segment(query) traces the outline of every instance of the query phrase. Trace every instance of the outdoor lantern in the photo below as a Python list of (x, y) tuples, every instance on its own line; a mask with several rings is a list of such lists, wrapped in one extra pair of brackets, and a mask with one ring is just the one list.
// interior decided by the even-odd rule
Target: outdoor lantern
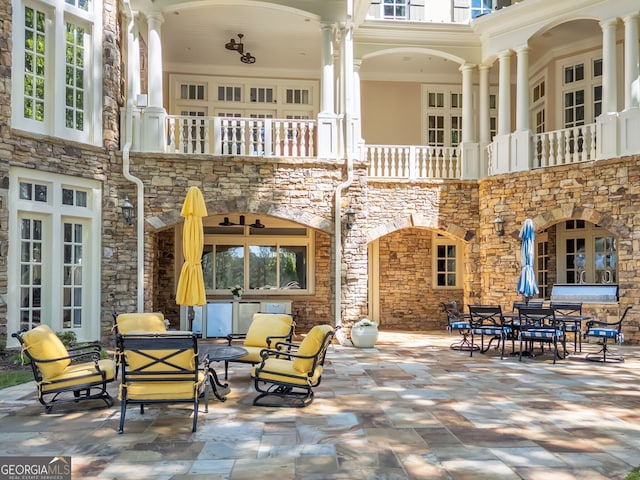
[(496, 233), (500, 237), (504, 235), (504, 220), (498, 215), (493, 222)]
[(355, 220), (355, 211), (350, 205), (349, 207), (345, 212), (346, 222), (346, 226), (348, 230), (351, 230), (354, 224)]
[(129, 200), (127, 196), (122, 206), (122, 211), (125, 221), (127, 225), (132, 225), (133, 221), (133, 215), (134, 207), (133, 205)]

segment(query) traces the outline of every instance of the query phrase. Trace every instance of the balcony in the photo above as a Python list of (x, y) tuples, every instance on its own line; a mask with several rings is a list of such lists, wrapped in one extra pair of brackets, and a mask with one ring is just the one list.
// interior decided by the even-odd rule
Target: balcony
[(269, 119), (167, 115), (167, 127), (168, 137), (166, 153), (205, 154), (236, 156), (252, 156), (273, 157), (277, 156), (294, 157), (316, 157), (316, 122), (311, 120)]

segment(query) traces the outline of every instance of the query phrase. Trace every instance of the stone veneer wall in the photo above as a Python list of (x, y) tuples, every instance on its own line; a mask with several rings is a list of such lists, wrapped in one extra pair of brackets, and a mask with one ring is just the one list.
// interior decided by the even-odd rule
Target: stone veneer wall
[[(532, 218), (536, 232), (569, 219), (582, 219), (601, 226), (615, 235), (617, 239), (619, 290), (620, 304), (586, 304), (586, 312), (601, 319), (616, 320), (627, 305), (640, 303), (640, 240), (636, 232), (640, 232), (640, 155), (623, 158), (576, 164), (486, 178), (480, 181), (480, 208), (481, 216), (479, 238), (482, 248), (480, 256), (481, 301), (488, 303), (510, 304), (520, 296), (514, 291), (520, 269), (520, 240), (518, 236), (522, 224), (526, 218)], [(625, 342), (640, 343), (640, 307), (630, 311), (624, 326)], [(496, 237), (491, 223), (497, 212), (505, 221), (505, 237)]]
[(432, 238), (434, 234), (431, 230), (413, 228), (392, 233), (380, 239), (379, 254), (380, 328), (387, 330), (395, 329), (417, 331), (433, 330), (445, 328), (447, 322), (440, 303), (446, 301), (454, 300), (462, 305), (463, 299), (463, 289), (433, 289), (432, 255), (433, 253)]

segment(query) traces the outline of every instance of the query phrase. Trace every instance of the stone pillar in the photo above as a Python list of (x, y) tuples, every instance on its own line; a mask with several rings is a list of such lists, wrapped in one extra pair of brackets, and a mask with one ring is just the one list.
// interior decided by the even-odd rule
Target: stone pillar
[(334, 66), (333, 37), (333, 25), (329, 23), (321, 23), (321, 30), (322, 35), (321, 40), (322, 44), (321, 59), (322, 70), (321, 79), (321, 100), (320, 111), (318, 115), (317, 140), (317, 154), (319, 158), (337, 158), (339, 153), (338, 146), (338, 131), (337, 116), (335, 111)]
[(597, 150), (596, 154), (598, 159), (611, 158), (618, 156), (617, 94), (616, 49), (616, 31), (617, 19), (613, 18), (600, 23), (603, 33), (603, 66), (602, 89), (602, 113), (596, 120), (597, 140)]
[(516, 49), (517, 59), (517, 81), (516, 116), (516, 131), (512, 136), (512, 145), (510, 171), (522, 171), (529, 170), (531, 166), (532, 144), (531, 134), (529, 124), (529, 47), (525, 45)]
[(165, 151), (166, 135), (166, 111), (163, 106), (163, 78), (161, 32), (161, 25), (164, 17), (159, 13), (155, 12), (147, 15), (148, 29), (148, 106), (144, 111), (143, 127), (144, 135), (143, 139), (145, 151), (156, 152), (161, 152)]
[(469, 64), (465, 64), (460, 67), (462, 75), (462, 135), (460, 147), (461, 155), (461, 174), (463, 179), (477, 179), (480, 173), (478, 144), (474, 133), (473, 122), (473, 72), (476, 65)]
[(624, 109), (619, 116), (620, 144), (620, 155), (630, 155), (640, 151), (640, 116), (640, 79), (638, 22), (640, 15), (636, 12), (623, 18), (625, 30), (624, 56), (625, 74), (625, 102)]

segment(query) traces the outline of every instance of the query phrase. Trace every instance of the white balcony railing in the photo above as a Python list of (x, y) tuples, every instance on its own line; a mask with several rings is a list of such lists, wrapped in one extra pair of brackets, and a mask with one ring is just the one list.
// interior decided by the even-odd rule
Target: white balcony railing
[(405, 179), (413, 180), (418, 179), (455, 179), (461, 177), (460, 152), (459, 147), (410, 146), (406, 145), (365, 145), (363, 149), (362, 160), (367, 162), (369, 166), (369, 177)]
[(592, 124), (536, 134), (533, 137), (533, 146), (534, 150), (533, 159), (533, 168), (537, 168), (576, 163), (594, 160), (596, 157), (596, 123)]
[(168, 134), (167, 149), (168, 153), (262, 156), (316, 157), (316, 122), (312, 120), (266, 119), (244, 118), (167, 115), (167, 130)]

